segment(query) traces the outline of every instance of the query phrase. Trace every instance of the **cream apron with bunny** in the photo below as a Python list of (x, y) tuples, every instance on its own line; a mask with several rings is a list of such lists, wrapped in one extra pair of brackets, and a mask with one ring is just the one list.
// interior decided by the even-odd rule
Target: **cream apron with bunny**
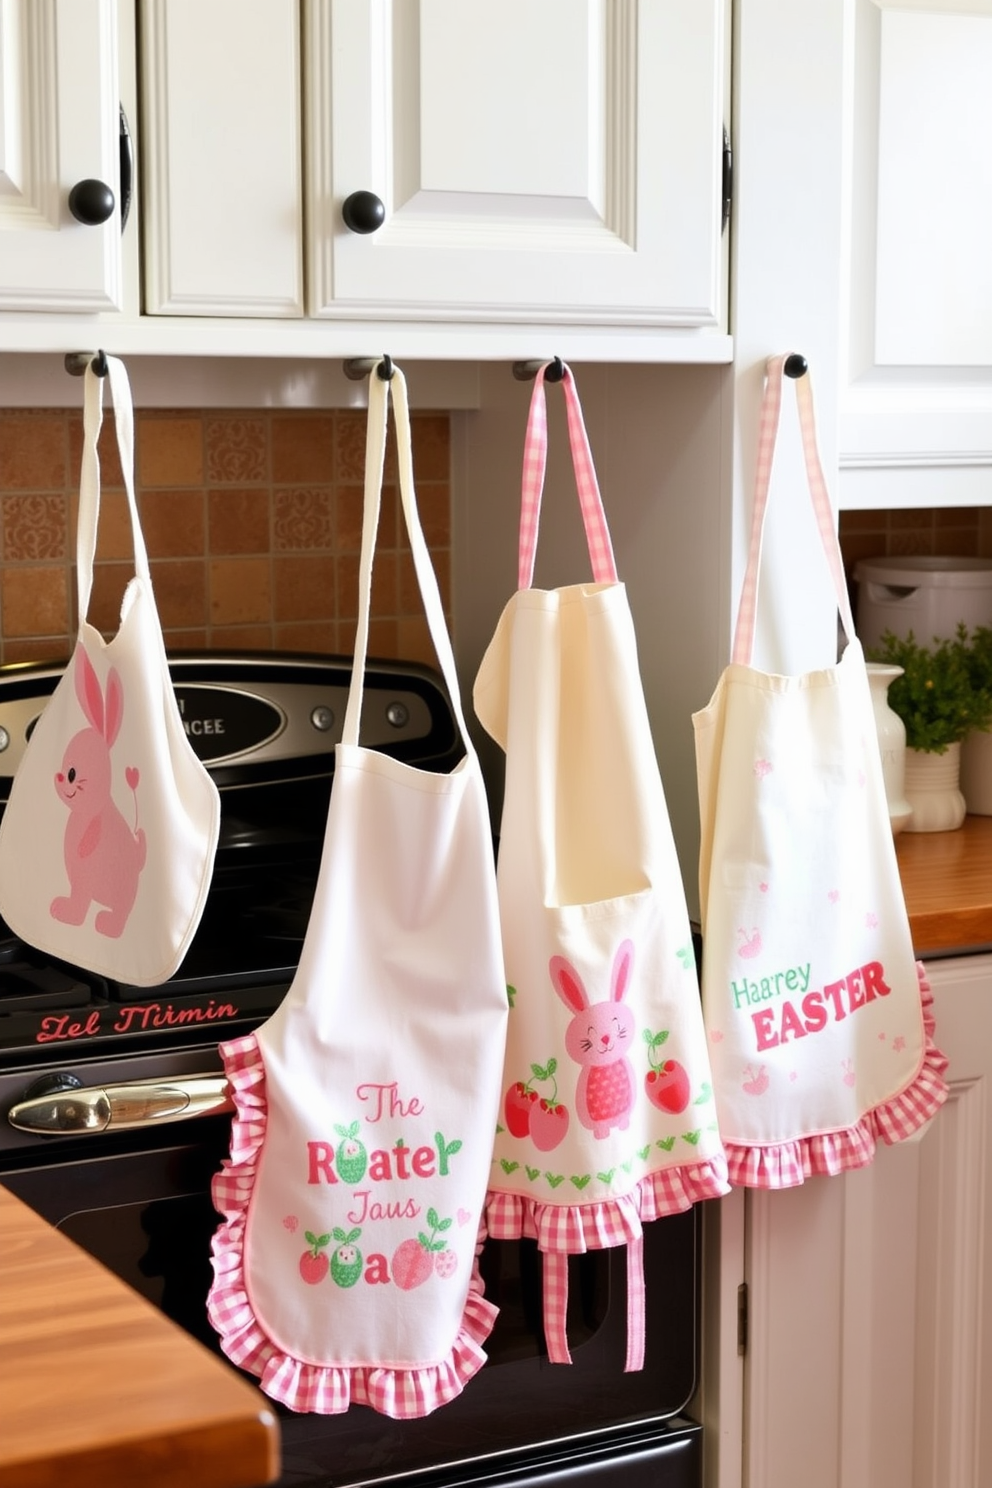
[(625, 588), (617, 581), (612, 550), (572, 375), (566, 368), (563, 382), (573, 460), (595, 582), (546, 591), (531, 588), (547, 445), (543, 371), (535, 382), (525, 446), (518, 591), (508, 603), (478, 674), (473, 698), (480, 722), (506, 752), (506, 781), (498, 863), (501, 924), (511, 1001), (501, 1110), (488, 1199), (489, 1229), (494, 1238), (534, 1237), (544, 1255), (544, 1327), (550, 1360), (569, 1362), (565, 1325), (569, 1253), (628, 1245), (628, 1370), (641, 1367), (644, 1355), (643, 1223), (727, 1191), (726, 1166), (716, 1122), (688, 914), (639, 675), (635, 639)]
[(401, 496), (420, 592), (466, 754), (450, 774), (435, 774), (358, 745), (374, 545), (385, 449), (388, 386), (374, 374), (370, 380), (365, 510), (359, 580), (359, 627), (342, 740), (338, 747), (320, 873), (298, 971), (283, 1004), (256, 1034), (221, 1047), (237, 1105), (230, 1161), (214, 1182), (214, 1200), (227, 1220), (215, 1237), (210, 1316), (232, 1361), (259, 1376), (263, 1390), (294, 1410), (337, 1413), (356, 1402), (398, 1418), (424, 1416), (459, 1393), (481, 1365), (496, 1310), (484, 1297), (477, 1261), (507, 1019), (491, 831), (481, 772), (464, 723), (441, 602), (415, 507), (405, 382), (398, 368), (392, 377)]
[(126, 371), (119, 359), (106, 358), (133, 537), (135, 575), (126, 587), (118, 632), (108, 641), (87, 621), (98, 527), (100, 486), (97, 443), (102, 422), (102, 379), (88, 366), (85, 375), (84, 435), (77, 540), (79, 631), (74, 655), (33, 731), (18, 767), (0, 830), (0, 913), (13, 931), (32, 946), (111, 979), (140, 986), (157, 985), (177, 971), (200, 920), (212, 874), (221, 813), (217, 790), (186, 738), (169, 674), (133, 486), (133, 413)]
[(721, 1124), (734, 1184), (777, 1189), (864, 1165), (873, 1158), (877, 1137), (892, 1143), (916, 1132), (946, 1098), (945, 1060), (934, 1047), (930, 990), (915, 960), (892, 838), (865, 662), (854, 629), (832, 513), (816, 446), (809, 375), (795, 383), (810, 493), (847, 643), (840, 662), (795, 677), (763, 673), (752, 664), (758, 577), (785, 358), (770, 361), (763, 404), (751, 544), (730, 665), (726, 668), (707, 708), (694, 715), (701, 824), (700, 881), (703, 939), (703, 1001)]

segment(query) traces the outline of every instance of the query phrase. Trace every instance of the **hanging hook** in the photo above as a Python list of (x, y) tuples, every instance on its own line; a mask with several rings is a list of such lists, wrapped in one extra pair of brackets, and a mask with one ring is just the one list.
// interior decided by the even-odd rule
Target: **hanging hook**
[(105, 352), (101, 349), (94, 354), (89, 352), (73, 352), (65, 354), (64, 363), (65, 369), (70, 375), (81, 376), (85, 373), (87, 366), (91, 366), (95, 374), (100, 377), (106, 377), (108, 373), (108, 366)]
[(384, 354), (377, 358), (354, 358), (346, 360), (342, 363), (344, 375), (351, 380), (358, 381), (371, 374), (374, 369), (382, 381), (390, 381), (393, 375), (394, 367), (390, 356)]
[(520, 361), (513, 363), (512, 368), (513, 376), (518, 380), (532, 380), (542, 367), (546, 368), (544, 378), (545, 382), (552, 383), (560, 382), (564, 378), (565, 372), (565, 365), (559, 355), (548, 361)]
[(783, 367), (784, 374), (793, 379), (799, 379), (808, 372), (808, 364), (806, 358), (798, 353), (792, 353), (786, 357)]

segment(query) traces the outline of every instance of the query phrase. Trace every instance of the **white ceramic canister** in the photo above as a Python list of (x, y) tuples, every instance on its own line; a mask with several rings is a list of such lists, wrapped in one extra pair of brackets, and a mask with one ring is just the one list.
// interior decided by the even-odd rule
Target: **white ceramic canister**
[(962, 827), (966, 813), (965, 799), (959, 787), (961, 742), (948, 745), (944, 753), (931, 752), (908, 749), (906, 753), (905, 788), (912, 813), (905, 830), (912, 832), (935, 832), (953, 830)]
[(881, 757), (883, 777), (891, 827), (894, 836), (909, 823), (912, 809), (905, 792), (906, 733), (904, 722), (888, 703), (888, 688), (894, 680), (903, 674), (903, 668), (892, 664), (868, 662), (866, 666)]

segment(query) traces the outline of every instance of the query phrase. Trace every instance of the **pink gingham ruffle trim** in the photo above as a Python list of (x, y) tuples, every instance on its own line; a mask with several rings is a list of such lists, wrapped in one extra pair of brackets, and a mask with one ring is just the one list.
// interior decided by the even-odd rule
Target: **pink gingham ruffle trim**
[(255, 1316), (246, 1289), (243, 1254), (248, 1208), (265, 1134), (267, 1112), (264, 1065), (256, 1037), (252, 1034), (219, 1046), (235, 1104), (230, 1156), (212, 1183), (212, 1202), (225, 1219), (214, 1235), (212, 1249), (214, 1280), (208, 1298), (208, 1314), (226, 1355), (236, 1365), (258, 1377), (263, 1392), (295, 1412), (341, 1414), (352, 1404), (365, 1405), (397, 1420), (426, 1416), (459, 1394), (487, 1360), (481, 1346), (491, 1332), (498, 1309), (484, 1298), (478, 1259), (485, 1237), (484, 1220), (480, 1228), (467, 1300), (459, 1331), (448, 1358), (435, 1365), (404, 1369), (375, 1366), (321, 1366), (297, 1360), (271, 1341)]
[(729, 1190), (727, 1163), (722, 1153), (696, 1164), (666, 1169), (646, 1175), (637, 1186), (626, 1195), (571, 1205), (545, 1203), (527, 1195), (490, 1190), (485, 1204), (489, 1233), (497, 1240), (536, 1239), (540, 1251), (572, 1254), (615, 1247), (641, 1240), (644, 1223), (687, 1210), (696, 1202), (725, 1195)]
[(948, 1089), (944, 1076), (948, 1062), (934, 1043), (935, 1025), (932, 991), (922, 962), (917, 964), (925, 1043), (922, 1064), (916, 1077), (904, 1090), (866, 1114), (855, 1126), (842, 1131), (818, 1134), (777, 1145), (744, 1145), (725, 1139), (730, 1179), (734, 1186), (774, 1190), (797, 1186), (811, 1176), (833, 1176), (866, 1166), (873, 1160), (878, 1138), (890, 1145), (905, 1140), (930, 1121), (947, 1098)]

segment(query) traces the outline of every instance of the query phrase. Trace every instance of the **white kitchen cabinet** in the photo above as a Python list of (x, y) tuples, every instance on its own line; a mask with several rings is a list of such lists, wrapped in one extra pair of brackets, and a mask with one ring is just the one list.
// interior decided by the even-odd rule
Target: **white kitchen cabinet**
[[(117, 12), (115, 0), (0, 0), (0, 311), (93, 312), (118, 309), (122, 301), (122, 281), (119, 158), (120, 147)], [(83, 225), (69, 211), (71, 189), (83, 180), (103, 182), (113, 193), (115, 205), (110, 217), (99, 225)]]
[(302, 241), (303, 227), (299, 6), (295, 0), (195, 0), (143, 0), (141, 50), (144, 193), (143, 245), (145, 310), (150, 315), (292, 317), (303, 315)]
[[(721, 328), (725, 318), (721, 237), (723, 140), (726, 94), (725, 4), (720, 0), (433, 0), (305, 0), (309, 311), (320, 317), (375, 317), (394, 322), (428, 317), (476, 323), (541, 320), (562, 325)], [(375, 231), (351, 232), (342, 223), (342, 204), (355, 192), (371, 192), (383, 205), (383, 222)]]
[(992, 130), (992, 0), (857, 0), (848, 8), (845, 91), (836, 97), (845, 146), (845, 174), (840, 216), (845, 291), (841, 319), (840, 491), (847, 508), (992, 505), (992, 255), (992, 168), (986, 143)]
[(949, 1056), (950, 1099), (920, 1139), (879, 1150), (872, 1166), (838, 1179), (816, 1179), (796, 1191), (749, 1195), (749, 1327), (745, 1480), (769, 1488), (864, 1488), (984, 1488), (992, 1479), (992, 1425), (987, 1408), (992, 1379), (992, 955), (935, 961), (930, 967), (939, 1047)]

